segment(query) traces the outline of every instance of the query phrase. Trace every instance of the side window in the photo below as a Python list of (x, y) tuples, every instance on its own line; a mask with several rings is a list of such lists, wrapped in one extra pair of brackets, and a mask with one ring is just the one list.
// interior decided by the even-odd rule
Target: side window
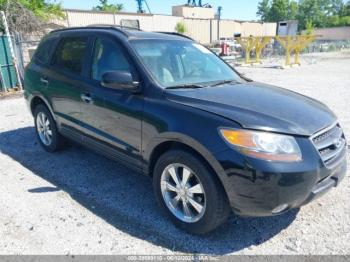
[(41, 64), (48, 64), (50, 59), (51, 51), (56, 39), (54, 38), (47, 38), (42, 41), (38, 47), (34, 57), (34, 61)]
[(53, 65), (57, 67), (77, 74), (81, 74), (82, 72), (84, 56), (87, 45), (87, 38), (79, 37), (73, 37), (71, 38), (65, 38), (59, 45), (54, 55)]
[(116, 71), (118, 70), (123, 71), (127, 71), (132, 73), (131, 66), (128, 61), (121, 48), (118, 44), (109, 39), (100, 39), (98, 38), (95, 42), (93, 56), (92, 66), (91, 71), (91, 75), (92, 79), (100, 81), (103, 74), (109, 71)]

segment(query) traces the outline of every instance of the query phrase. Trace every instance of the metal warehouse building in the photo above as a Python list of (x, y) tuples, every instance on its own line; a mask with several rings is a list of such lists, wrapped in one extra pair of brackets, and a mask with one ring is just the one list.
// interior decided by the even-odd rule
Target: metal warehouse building
[[(201, 43), (207, 44), (219, 38), (224, 38), (233, 37), (235, 33), (244, 36), (276, 36), (276, 23), (264, 23), (244, 21), (228, 20), (219, 20), (214, 18), (212, 8), (205, 8), (182, 6), (173, 8), (173, 14), (185, 16), (166, 15), (131, 13), (120, 12), (116, 13), (101, 12), (86, 10), (76, 10), (68, 9), (64, 11), (66, 16), (64, 20), (53, 20), (52, 23), (58, 26), (64, 27), (83, 26), (94, 24), (113, 24), (120, 25), (123, 20), (138, 20), (141, 30), (150, 31), (160, 31), (171, 32), (175, 31), (175, 27), (178, 22), (182, 22), (187, 29), (186, 34)], [(195, 16), (196, 9), (191, 12), (185, 10), (189, 8), (198, 9), (201, 11), (200, 15)], [(181, 7), (184, 9), (181, 12)], [(208, 18), (203, 17), (208, 16)]]

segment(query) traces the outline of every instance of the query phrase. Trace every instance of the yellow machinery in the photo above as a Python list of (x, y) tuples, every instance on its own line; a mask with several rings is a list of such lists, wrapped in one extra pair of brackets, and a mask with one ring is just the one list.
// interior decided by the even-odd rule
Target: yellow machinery
[(245, 38), (239, 37), (235, 38), (237, 41), (242, 47), (245, 51), (245, 64), (251, 64), (250, 58), (250, 54), (252, 50), (254, 47), (255, 42), (254, 37), (250, 36), (252, 37), (243, 37)]
[(285, 62), (285, 66), (287, 66), (291, 65), (291, 52), (293, 51), (296, 44), (296, 40), (295, 37), (289, 36), (276, 36), (276, 39), (281, 45), (285, 50), (286, 59)]
[(255, 48), (256, 58), (255, 63), (262, 63), (260, 59), (261, 57), (261, 53), (262, 51), (266, 46), (268, 44), (271, 42), (272, 37), (255, 37)]
[[(313, 41), (315, 40), (316, 36), (314, 35), (298, 35), (296, 36), (276, 36), (276, 40), (280, 43), (285, 50), (286, 51), (286, 55), (285, 66), (290, 66), (294, 64), (300, 65), (300, 52), (308, 45)], [(291, 63), (291, 54), (294, 50), (295, 55), (295, 59), (294, 63)]]
[[(264, 47), (270, 42), (273, 37), (255, 37), (251, 36), (249, 37), (239, 37), (235, 38), (245, 51), (245, 63), (248, 64), (252, 64), (256, 63), (260, 64), (261, 63), (260, 56), (261, 58), (261, 53)], [(250, 58), (250, 54), (252, 50), (255, 50), (256, 55), (255, 57), (255, 61), (251, 62)]]
[(316, 35), (300, 35), (299, 37), (298, 35), (298, 40), (294, 50), (295, 52), (295, 64), (301, 65), (300, 64), (300, 52), (307, 47), (310, 43), (314, 41), (316, 37)]
[[(289, 66), (293, 64), (297, 64), (300, 65), (300, 52), (305, 48), (313, 41), (315, 40), (316, 36), (314, 35), (300, 35), (296, 36), (281, 36), (271, 37), (267, 36), (263, 37), (252, 37), (254, 36), (246, 37), (239, 37), (235, 38), (245, 51), (245, 64), (261, 64), (261, 53), (268, 43), (274, 38), (280, 43), (285, 50), (286, 54), (285, 66)], [(250, 56), (252, 50), (255, 50), (255, 60), (253, 63)], [(291, 55), (293, 51), (295, 54), (295, 59), (294, 63), (291, 63)]]

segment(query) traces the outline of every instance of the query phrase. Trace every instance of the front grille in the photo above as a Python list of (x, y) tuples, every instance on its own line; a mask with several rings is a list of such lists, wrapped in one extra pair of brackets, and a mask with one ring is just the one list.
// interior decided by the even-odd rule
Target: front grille
[(330, 127), (323, 130), (312, 136), (312, 141), (314, 145), (318, 151), (320, 155), (322, 160), (326, 167), (331, 168), (337, 165), (344, 155), (344, 151), (346, 150), (346, 140), (343, 132), (339, 124)]

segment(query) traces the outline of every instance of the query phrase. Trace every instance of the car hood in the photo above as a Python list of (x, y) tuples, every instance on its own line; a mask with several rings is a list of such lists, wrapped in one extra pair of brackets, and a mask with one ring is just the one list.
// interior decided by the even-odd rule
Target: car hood
[(238, 123), (245, 128), (270, 131), (289, 134), (309, 136), (326, 127), (332, 124), (336, 121), (336, 116), (331, 112), (327, 106), (313, 99), (285, 89), (265, 84), (254, 82), (248, 82), (239, 84), (227, 84), (219, 86), (194, 89), (178, 89), (166, 90), (165, 94), (166, 98), (174, 102), (179, 103), (209, 112), (222, 116)]

